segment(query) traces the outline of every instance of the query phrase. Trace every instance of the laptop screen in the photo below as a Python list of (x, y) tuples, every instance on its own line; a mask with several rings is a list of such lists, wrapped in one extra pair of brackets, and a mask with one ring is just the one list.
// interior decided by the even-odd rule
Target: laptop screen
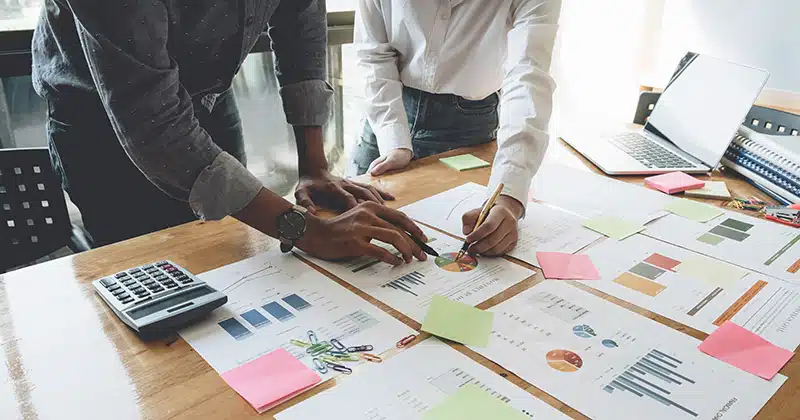
[(765, 85), (769, 75), (766, 71), (707, 56), (690, 53), (684, 59), (667, 87), (660, 97), (649, 119), (645, 129), (661, 136), (712, 168), (718, 164), (740, 125)]

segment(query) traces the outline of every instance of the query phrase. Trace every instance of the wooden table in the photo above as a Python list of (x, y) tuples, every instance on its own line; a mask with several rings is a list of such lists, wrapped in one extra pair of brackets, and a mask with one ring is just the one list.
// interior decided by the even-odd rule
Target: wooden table
[[(169, 258), (193, 272), (200, 273), (276, 248), (277, 242), (229, 218), (220, 222), (195, 222), (110, 246), (0, 276), (0, 340), (3, 365), (0, 369), (0, 419), (220, 419), (236, 419), (256, 417), (255, 413), (184, 340), (178, 339), (167, 342), (143, 343), (120, 321), (94, 292), (90, 282), (95, 279), (134, 266)], [(412, 170), (379, 178), (371, 181), (399, 197), (392, 207), (402, 206), (469, 181), (487, 184), (489, 169), (460, 172), (449, 170), (434, 157), (415, 162)], [(781, 371), (790, 379), (760, 413), (760, 418), (796, 418), (800, 410), (800, 399), (793, 397), (800, 386), (800, 363), (796, 358)], [(484, 358), (461, 346), (454, 347), (571, 416), (579, 419), (582, 415)], [(541, 280), (539, 272), (534, 276), (478, 306), (485, 309), (516, 295)], [(562, 142), (551, 146), (551, 157), (574, 166), (589, 165)], [(705, 334), (611, 298), (614, 302), (702, 340)], [(737, 196), (759, 195), (741, 179), (715, 173), (710, 179), (724, 179)], [(337, 279), (341, 284), (415, 328), (419, 325)], [(470, 152), (490, 162), (495, 152), (493, 144), (451, 153)], [(262, 418), (268, 417), (314, 393), (309, 393), (279, 407)], [(628, 182), (641, 183), (641, 177), (627, 177)], [(334, 385), (333, 380), (319, 388), (324, 389)]]

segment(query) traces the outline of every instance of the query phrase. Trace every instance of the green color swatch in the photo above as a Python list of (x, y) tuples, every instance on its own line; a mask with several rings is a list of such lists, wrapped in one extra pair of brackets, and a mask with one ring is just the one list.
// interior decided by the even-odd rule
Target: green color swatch
[(423, 414), (423, 420), (526, 420), (530, 419), (521, 412), (496, 397), (492, 396), (474, 384), (465, 384), (456, 393), (448, 397), (445, 401)]
[(434, 295), (431, 303), (422, 325), (422, 330), (431, 334), (467, 345), (487, 347), (493, 323), (493, 313), (481, 310), (462, 303), (453, 301), (439, 295)]
[(678, 200), (673, 200), (665, 206), (665, 210), (682, 217), (695, 221), (703, 223), (707, 222), (723, 214), (723, 211), (715, 207), (705, 204), (685, 199), (676, 199)]
[(617, 217), (611, 216), (599, 216), (585, 221), (584, 226), (592, 230), (617, 240), (622, 240), (645, 229), (644, 226), (639, 225)]
[(699, 241), (712, 246), (716, 246), (723, 242), (724, 238), (714, 235), (710, 233), (706, 233), (696, 239)]
[(470, 154), (466, 154), (457, 156), (442, 158), (440, 160), (441, 162), (454, 169), (460, 171), (481, 168), (490, 166), (490, 163)]

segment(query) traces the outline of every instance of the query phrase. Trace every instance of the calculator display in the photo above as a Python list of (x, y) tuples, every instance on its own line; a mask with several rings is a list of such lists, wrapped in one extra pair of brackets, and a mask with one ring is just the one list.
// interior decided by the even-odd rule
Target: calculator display
[(135, 320), (160, 311), (205, 295), (213, 292), (213, 290), (206, 286), (204, 286), (181, 294), (144, 306), (135, 308), (127, 312), (130, 317)]

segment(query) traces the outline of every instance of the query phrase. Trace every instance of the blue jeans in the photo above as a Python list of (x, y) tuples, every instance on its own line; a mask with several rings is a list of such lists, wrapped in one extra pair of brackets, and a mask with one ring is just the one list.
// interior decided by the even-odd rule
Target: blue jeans
[[(459, 148), (487, 143), (495, 139), (498, 126), (498, 113), (499, 95), (495, 93), (481, 100), (473, 101), (451, 94), (433, 94), (404, 86), (402, 97), (411, 132), (413, 150), (415, 159), (421, 158)], [(367, 171), (371, 162), (380, 157), (377, 139), (369, 123), (365, 122), (363, 132), (359, 140), (353, 161), (355, 171), (359, 176)]]

